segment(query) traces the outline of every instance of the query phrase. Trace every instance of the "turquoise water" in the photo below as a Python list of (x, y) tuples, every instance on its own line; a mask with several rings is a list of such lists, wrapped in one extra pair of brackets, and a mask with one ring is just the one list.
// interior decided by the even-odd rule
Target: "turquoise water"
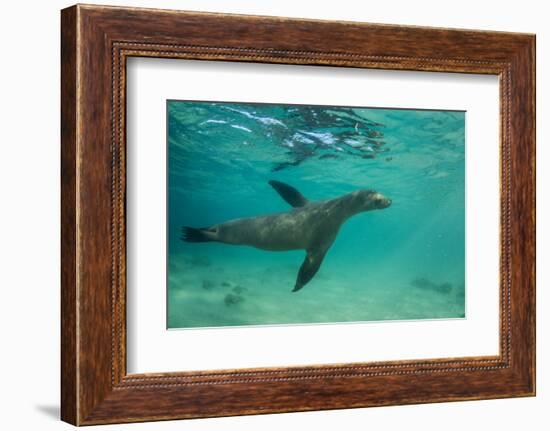
[[(346, 322), (413, 319), (462, 318), (465, 313), (465, 112), (288, 105), (168, 101), (168, 328)], [(374, 190), (391, 199), (391, 207), (359, 213), (343, 224), (316, 275), (300, 291), (292, 292), (305, 254), (304, 250), (266, 251), (247, 246), (210, 242), (184, 242), (181, 238), (181, 226), (206, 227), (236, 219), (293, 210), (269, 184), (270, 179), (291, 185), (310, 201), (332, 199), (360, 189)]]

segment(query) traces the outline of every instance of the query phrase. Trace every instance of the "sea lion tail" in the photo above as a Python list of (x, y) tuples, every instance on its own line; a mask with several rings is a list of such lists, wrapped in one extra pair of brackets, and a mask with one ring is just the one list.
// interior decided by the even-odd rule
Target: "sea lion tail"
[(210, 232), (208, 228), (195, 228), (186, 226), (182, 226), (182, 233), (181, 240), (188, 242), (206, 242), (217, 241), (214, 237), (212, 232)]

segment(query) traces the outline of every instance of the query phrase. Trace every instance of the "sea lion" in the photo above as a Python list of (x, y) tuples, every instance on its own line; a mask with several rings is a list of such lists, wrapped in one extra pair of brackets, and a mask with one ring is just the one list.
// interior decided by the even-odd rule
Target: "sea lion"
[(236, 245), (246, 245), (269, 251), (284, 251), (304, 249), (307, 253), (299, 271), (293, 292), (298, 291), (310, 281), (318, 270), (328, 250), (333, 243), (342, 224), (352, 216), (362, 212), (387, 208), (392, 201), (376, 191), (361, 189), (334, 199), (318, 201), (309, 201), (296, 189), (284, 183), (272, 180), (268, 182), (293, 209), (287, 212), (232, 220), (204, 228), (183, 227), (181, 240), (189, 242), (207, 242), (214, 241)]

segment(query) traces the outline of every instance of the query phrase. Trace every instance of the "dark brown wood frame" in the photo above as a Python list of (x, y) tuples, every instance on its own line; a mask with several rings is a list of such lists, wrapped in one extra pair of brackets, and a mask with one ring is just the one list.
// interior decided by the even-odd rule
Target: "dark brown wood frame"
[[(61, 419), (77, 425), (297, 411), (526, 396), (535, 395), (535, 35), (276, 18), (78, 5), (62, 11), (61, 43), (62, 49), (62, 220), (62, 326)], [(125, 272), (125, 137), (126, 59), (132, 56), (352, 67), (489, 74), (500, 76), (501, 171), (500, 354), (493, 357), (468, 357), (392, 362), (342, 364), (319, 366), (127, 375), (126, 371)]]

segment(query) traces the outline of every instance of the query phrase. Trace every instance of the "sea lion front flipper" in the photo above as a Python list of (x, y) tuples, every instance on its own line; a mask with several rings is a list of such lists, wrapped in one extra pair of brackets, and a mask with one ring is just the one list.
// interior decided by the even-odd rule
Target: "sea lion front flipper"
[(297, 190), (293, 187), (281, 182), (274, 180), (270, 180), (269, 183), (279, 194), (287, 203), (294, 207), (301, 207), (307, 204), (308, 200)]
[(314, 276), (317, 272), (320, 267), (325, 255), (327, 250), (320, 251), (322, 252), (316, 251), (314, 252), (308, 251), (304, 261), (301, 266), (298, 274), (295, 286), (292, 292), (296, 292), (305, 286)]

